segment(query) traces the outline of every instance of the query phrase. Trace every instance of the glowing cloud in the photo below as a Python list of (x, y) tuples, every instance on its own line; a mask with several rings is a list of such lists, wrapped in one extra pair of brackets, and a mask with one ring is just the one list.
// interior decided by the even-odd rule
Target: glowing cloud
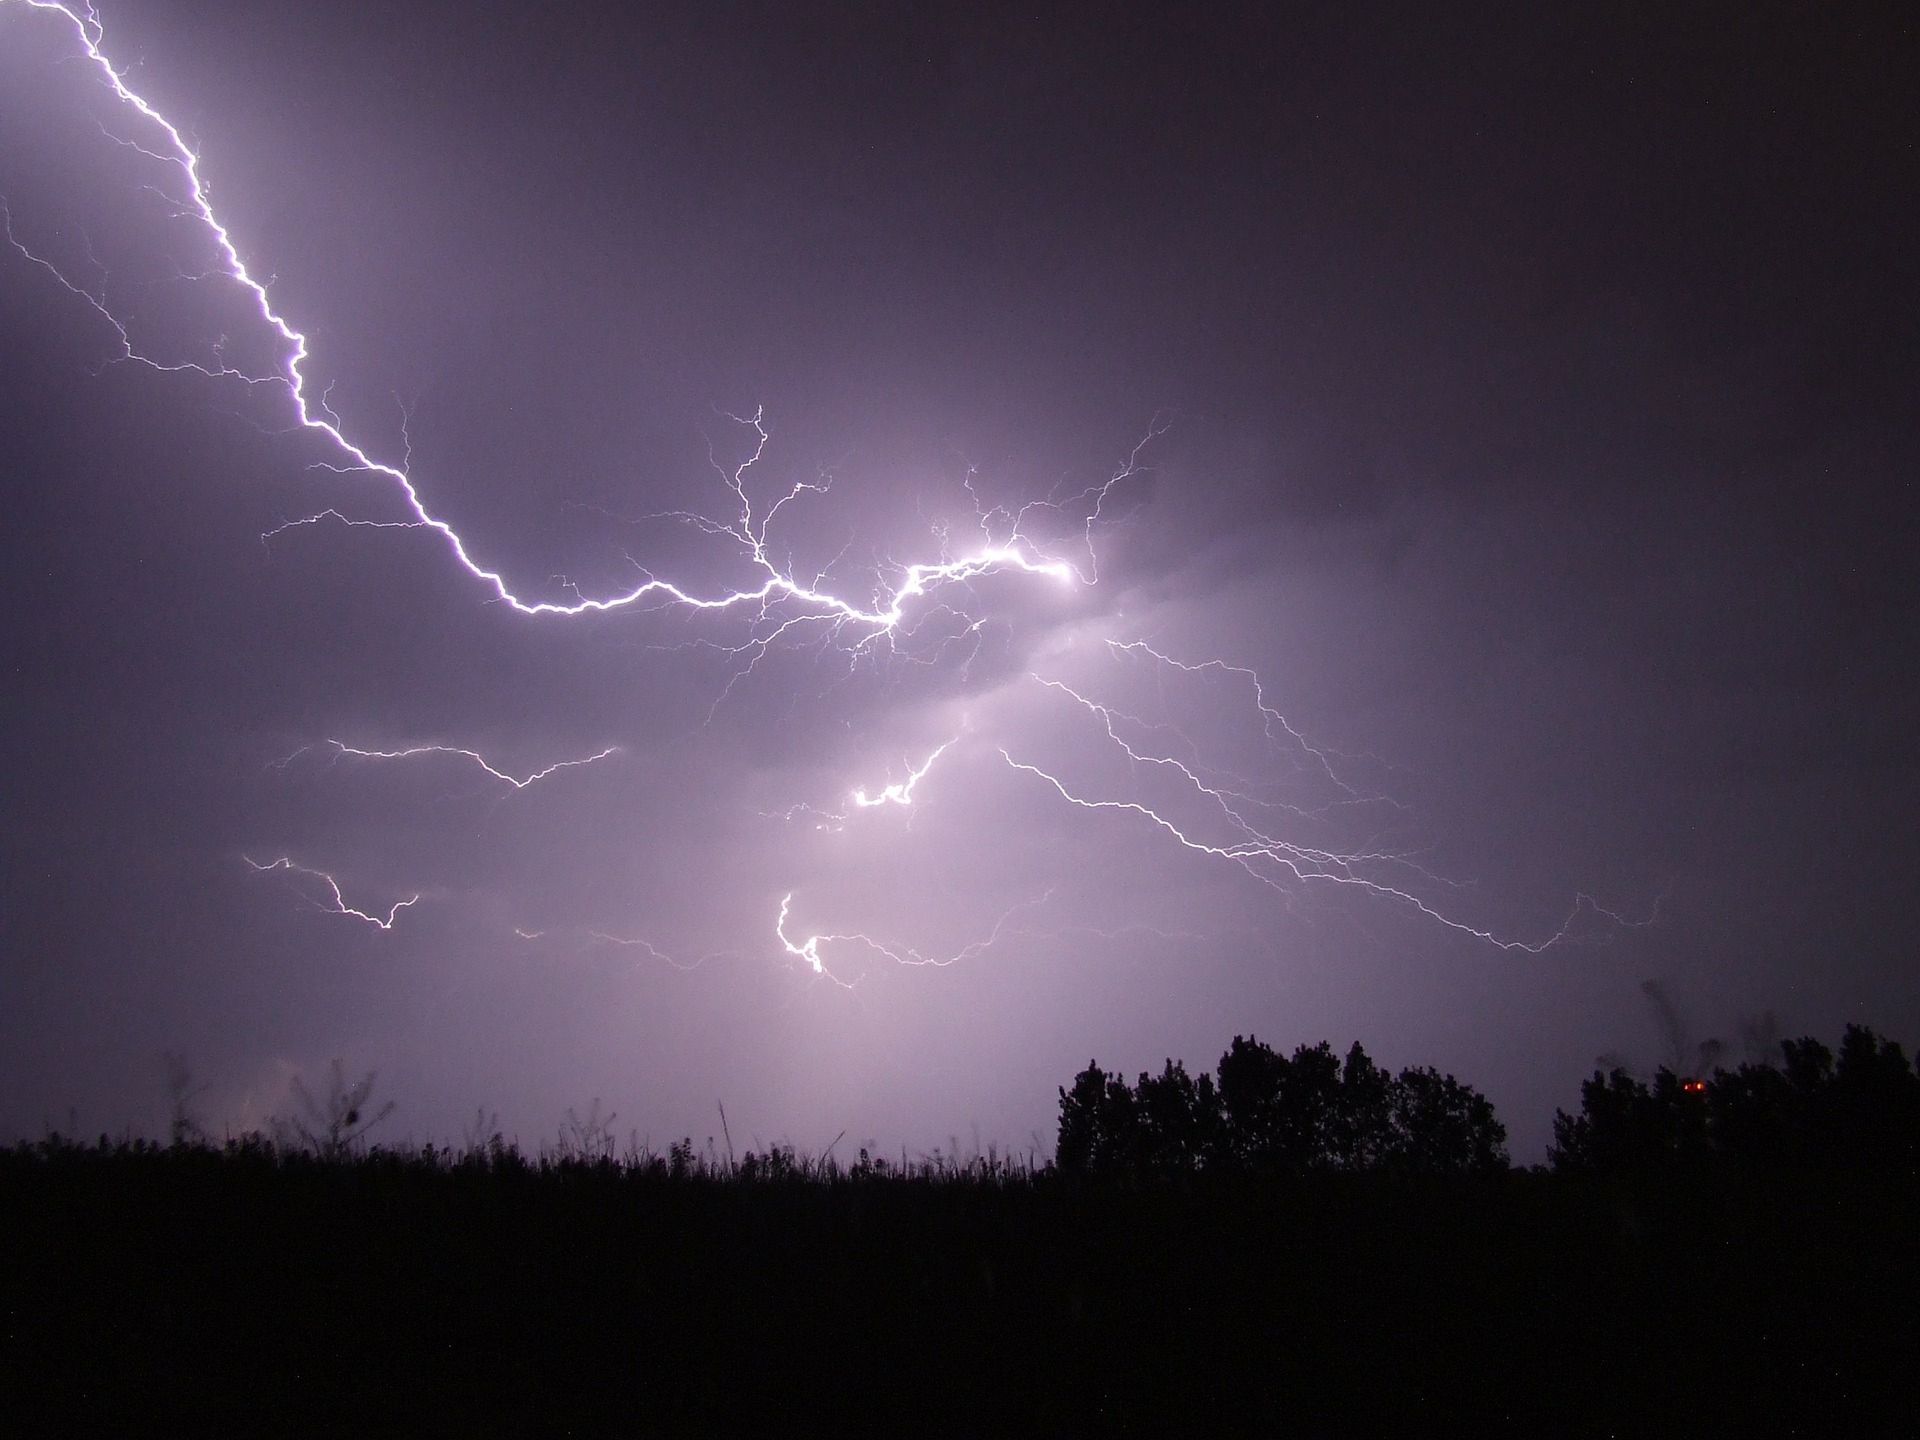
[[(209, 240), (214, 263), (194, 279), (234, 288), (277, 352), (273, 366), (261, 374), (230, 365), (216, 346), (210, 362), (146, 354), (110, 303), (106, 283), (83, 284), (16, 236), (11, 215), (0, 202), (0, 230), (15, 251), (95, 312), (117, 337), (117, 360), (283, 395), (296, 427), (325, 443), (319, 471), (374, 477), (399, 504), (400, 519), (360, 518), (331, 507), (280, 524), (263, 539), (322, 524), (426, 532), (488, 596), (520, 615), (565, 618), (630, 609), (666, 608), (739, 617), (746, 637), (718, 650), (747, 660), (727, 689), (775, 645), (804, 632), (856, 660), (938, 614), (956, 616), (967, 634), (983, 625), (948, 601), (992, 573), (1033, 576), (1070, 586), (1098, 581), (1093, 535), (1116, 488), (1143, 472), (1142, 453), (1166, 428), (1159, 418), (1105, 480), (1022, 505), (986, 504), (967, 475), (975, 529), (958, 540), (936, 525), (937, 556), (882, 566), (866, 594), (828, 583), (829, 566), (805, 580), (777, 556), (773, 528), (787, 509), (831, 488), (831, 476), (795, 483), (769, 501), (752, 482), (770, 441), (762, 410), (727, 417), (754, 437), (750, 453), (736, 465), (712, 464), (732, 503), (723, 517), (682, 510), (666, 514), (726, 548), (752, 579), (737, 588), (704, 590), (633, 563), (639, 579), (609, 593), (561, 600), (523, 596), (429, 505), (413, 481), (407, 431), (399, 464), (377, 459), (308, 380), (309, 338), (275, 309), (268, 286), (250, 271), (210, 199), (198, 155), (174, 124), (132, 88), (105, 51), (103, 26), (90, 4), (75, 8), (61, 0), (0, 0), (70, 28), (77, 55), (117, 100), (136, 136), (113, 138), (162, 172), (153, 186)], [(1268, 701), (1266, 688), (1254, 671), (1219, 660), (1179, 662), (1142, 641), (1109, 642), (1113, 655), (1153, 663), (1162, 679), (1221, 678), (1247, 687), (1265, 736), (1333, 790), (1333, 803), (1312, 809), (1260, 797), (1254, 782), (1201, 762), (1197, 745), (1174, 727), (1153, 727), (1056, 679), (1032, 678), (1095, 720), (1106, 740), (1136, 771), (1157, 773), (1201, 807), (1218, 838), (1203, 838), (1198, 824), (1139, 798), (1092, 793), (1000, 746), (997, 753), (1014, 772), (1040, 780), (1078, 811), (1110, 811), (1147, 822), (1188, 851), (1232, 864), (1277, 890), (1313, 885), (1340, 887), (1409, 907), (1441, 925), (1509, 950), (1537, 953), (1570, 938), (1583, 914), (1632, 924), (1581, 895), (1558, 932), (1538, 942), (1512, 940), (1448, 915), (1416, 891), (1440, 883), (1402, 854), (1369, 846), (1349, 849), (1309, 844), (1279, 835), (1268, 811), (1319, 821), (1336, 805), (1379, 803), (1340, 777), (1333, 752), (1309, 744)], [(986, 938), (941, 959), (853, 933), (791, 936), (789, 894), (781, 900), (773, 932), (784, 952), (831, 979), (822, 948), (859, 948), (906, 965), (948, 966), (997, 942), (1015, 906)], [(372, 750), (329, 739), (335, 755), (377, 762), (452, 756), (519, 792), (564, 770), (596, 764), (617, 753), (617, 747), (517, 774), (472, 749), (438, 744)], [(914, 806), (916, 786), (957, 742), (956, 736), (880, 790), (852, 789), (852, 810)], [(380, 915), (347, 906), (332, 876), (282, 859), (252, 869), (289, 871), (325, 882), (334, 910), (387, 930), (418, 894)], [(1072, 561), (1050, 552), (1040, 539), (1065, 525), (1074, 536)], [(1143, 735), (1169, 730), (1188, 758), (1149, 747)], [(672, 962), (649, 942), (590, 931), (596, 942), (639, 946)], [(831, 829), (849, 816), (799, 806), (785, 813), (813, 812)]]

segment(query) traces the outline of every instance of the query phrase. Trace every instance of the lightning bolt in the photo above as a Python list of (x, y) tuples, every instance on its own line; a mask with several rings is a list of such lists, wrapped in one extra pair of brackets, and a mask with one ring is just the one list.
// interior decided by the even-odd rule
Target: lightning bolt
[[(522, 791), (560, 771), (587, 766), (620, 753), (620, 746), (609, 746), (589, 756), (556, 762), (521, 776), (500, 769), (478, 752), (467, 748), (441, 745), (424, 745), (395, 750), (377, 750), (354, 747), (334, 738), (325, 742), (332, 747), (336, 756), (378, 760), (401, 760), (425, 756), (455, 756), (469, 761), (490, 776), (510, 786), (516, 791)], [(276, 765), (281, 768), (302, 751), (297, 751)]]
[[(1187, 851), (1235, 865), (1260, 882), (1286, 894), (1306, 885), (1337, 886), (1408, 906), (1438, 924), (1505, 950), (1539, 954), (1579, 936), (1582, 917), (1593, 916), (1634, 929), (1653, 922), (1629, 918), (1580, 893), (1558, 929), (1537, 942), (1510, 938), (1451, 916), (1417, 893), (1378, 875), (1383, 867), (1402, 866), (1428, 880), (1437, 880), (1403, 853), (1377, 849), (1349, 851), (1299, 843), (1272, 834), (1249, 818), (1246, 790), (1214, 784), (1203, 767), (1137, 747), (1122, 734), (1119, 721), (1146, 723), (1101, 703), (1060, 681), (1034, 675), (1029, 677), (1097, 719), (1108, 742), (1134, 767), (1147, 767), (1164, 774), (1222, 820), (1228, 837), (1222, 840), (1200, 839), (1192, 828), (1143, 800), (1084, 795), (1053, 772), (998, 747), (997, 754), (1011, 770), (1041, 780), (1068, 804), (1080, 810), (1116, 812), (1145, 820)], [(1361, 797), (1336, 774), (1326, 752), (1311, 745), (1266, 702), (1264, 688), (1255, 672), (1218, 661), (1192, 664), (1176, 661), (1141, 643), (1109, 643), (1117, 653), (1145, 654), (1184, 675), (1213, 671), (1247, 678), (1269, 739), (1279, 739), (1276, 730), (1317, 763), (1329, 779), (1351, 798)]]
[(645, 938), (623, 936), (600, 930), (589, 930), (585, 932), (587, 939), (595, 943), (642, 951), (650, 958), (661, 962), (676, 970), (690, 972), (697, 969), (709, 960), (723, 957), (726, 952), (715, 952), (690, 962), (681, 961)]
[(910, 807), (913, 803), (913, 791), (939, 758), (957, 742), (957, 736), (937, 747), (918, 767), (910, 767), (906, 781), (889, 784), (878, 792), (870, 795), (864, 788), (856, 788), (850, 797), (854, 806), (863, 809), (892, 805)]
[(1009, 928), (1014, 917), (1051, 899), (1053, 893), (1050, 889), (1044, 896), (1017, 903), (1000, 917), (987, 935), (948, 955), (929, 955), (912, 948), (887, 943), (861, 932), (812, 934), (798, 941), (786, 931), (793, 899), (792, 891), (782, 896), (773, 932), (786, 954), (805, 963), (815, 973), (846, 989), (852, 989), (859, 979), (843, 980), (829, 969), (821, 952), (823, 946), (845, 947), (852, 946), (903, 966), (945, 968), (980, 955), (1011, 935), (1030, 933)]
[(850, 990), (859, 980), (844, 981), (827, 969), (821, 953), (822, 946), (849, 946), (903, 966), (942, 969), (968, 961), (1011, 939), (1058, 939), (1070, 936), (1117, 940), (1148, 936), (1168, 942), (1200, 942), (1214, 937), (1194, 932), (1171, 930), (1138, 922), (1109, 928), (1079, 924), (1043, 927), (1014, 923), (1017, 917), (1050, 904), (1058, 890), (1050, 887), (1044, 894), (1017, 902), (1001, 914), (987, 934), (948, 954), (928, 954), (915, 949), (881, 941), (863, 932), (814, 934), (798, 940), (787, 932), (793, 894), (783, 896), (776, 919), (775, 934), (785, 954), (803, 961), (813, 972)]
[(1018, 760), (1002, 748), (999, 753), (1009, 768), (1041, 779), (1069, 804), (1081, 809), (1129, 812), (1151, 822), (1187, 850), (1235, 863), (1255, 878), (1277, 889), (1284, 889), (1283, 876), (1298, 882), (1324, 882), (1357, 889), (1408, 904), (1433, 921), (1506, 950), (1539, 954), (1571, 938), (1581, 915), (1592, 912), (1624, 924), (1636, 924), (1580, 894), (1560, 927), (1546, 939), (1532, 942), (1507, 938), (1449, 916), (1411, 892), (1358, 873), (1353, 867), (1363, 858), (1309, 850), (1270, 837), (1219, 845), (1198, 840), (1149, 805), (1135, 801), (1083, 797), (1045, 768)]
[(1110, 639), (1106, 641), (1110, 653), (1135, 657), (1144, 656), (1169, 670), (1186, 675), (1216, 674), (1235, 677), (1247, 683), (1266, 738), (1279, 751), (1307, 756), (1323, 778), (1330, 782), (1350, 802), (1399, 806), (1391, 797), (1360, 792), (1335, 770), (1336, 751), (1313, 744), (1276, 709), (1267, 703), (1265, 685), (1254, 670), (1216, 659), (1191, 664), (1172, 658), (1144, 641), (1123, 642)]
[[(802, 625), (824, 625), (837, 640), (850, 627), (863, 644), (894, 635), (916, 603), (940, 590), (996, 572), (1021, 572), (1068, 584), (1095, 581), (1091, 548), (1086, 568), (1046, 554), (1020, 528), (1034, 510), (1080, 508), (1088, 542), (1114, 487), (1138, 471), (1141, 448), (1165, 428), (1159, 421), (1110, 478), (1070, 496), (1053, 495), (1012, 511), (1000, 506), (978, 511), (980, 541), (957, 555), (899, 565), (870, 598), (849, 598), (826, 588), (824, 574), (805, 582), (773, 558), (768, 530), (788, 505), (827, 488), (826, 482), (799, 482), (768, 506), (757, 507), (746, 481), (769, 441), (762, 413), (731, 417), (758, 437), (752, 455), (730, 471), (715, 463), (738, 508), (731, 520), (678, 511), (677, 516), (709, 535), (734, 541), (758, 577), (755, 584), (704, 595), (641, 569), (640, 581), (614, 593), (564, 601), (525, 598), (502, 573), (481, 562), (451, 523), (430, 509), (406, 466), (380, 460), (348, 434), (323, 394), (314, 397), (304, 368), (310, 356), (310, 339), (275, 309), (267, 284), (254, 276), (210, 200), (199, 156), (174, 123), (134, 90), (104, 51), (104, 30), (91, 4), (77, 11), (61, 0), (0, 0), (62, 19), (71, 28), (81, 54), (120, 103), (154, 131), (154, 145), (120, 142), (173, 170), (181, 193), (170, 197), (181, 214), (197, 220), (212, 238), (218, 263), (201, 278), (221, 278), (238, 287), (282, 351), (276, 372), (258, 375), (232, 367), (216, 354), (215, 363), (169, 362), (144, 353), (99, 292), (78, 284), (14, 235), (9, 214), (3, 232), (14, 250), (46, 271), (111, 325), (120, 345), (115, 358), (170, 372), (183, 371), (285, 392), (298, 428), (322, 436), (338, 457), (319, 468), (372, 475), (389, 482), (407, 518), (397, 521), (356, 520), (331, 509), (288, 523), (279, 530), (331, 521), (354, 527), (418, 529), (436, 534), (455, 563), (496, 599), (521, 615), (577, 616), (657, 603), (698, 611), (740, 611), (772, 625), (738, 649), (757, 655)], [(995, 520), (1007, 521), (1005, 533), (995, 538)]]
[(349, 906), (335, 877), (327, 872), (294, 863), (286, 856), (267, 863), (256, 862), (249, 857), (241, 857), (257, 873), (280, 871), (312, 877), (325, 883), (332, 902), (331, 906), (319, 906), (326, 911), (358, 919), (385, 931), (391, 931), (401, 910), (411, 907), (422, 898), (418, 893), (393, 905), (384, 917)]
[[(857, 787), (847, 796), (855, 810), (876, 809), (891, 805), (909, 809), (914, 805), (913, 791), (938, 760), (959, 741), (957, 735), (939, 745), (917, 766), (907, 761), (907, 779), (890, 783), (877, 792), (868, 792), (865, 787)], [(826, 810), (811, 804), (801, 803), (780, 811), (759, 813), (765, 818), (791, 822), (801, 815), (814, 817), (814, 830), (839, 832), (851, 816), (847, 812)]]

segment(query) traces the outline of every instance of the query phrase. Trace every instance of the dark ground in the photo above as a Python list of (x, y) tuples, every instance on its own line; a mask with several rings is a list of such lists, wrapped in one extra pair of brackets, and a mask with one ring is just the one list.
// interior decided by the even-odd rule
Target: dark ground
[(1134, 1433), (1913, 1434), (1910, 1399), (1920, 1326), (1914, 1182), (1808, 1176), (1627, 1183), (1518, 1172), (1488, 1180), (1424, 1185), (1367, 1178), (1102, 1186), (1051, 1175), (1004, 1178), (677, 1179), (608, 1167), (426, 1164), (385, 1156), (334, 1166), (267, 1152), (29, 1147), (0, 1154), (0, 1389), (9, 1433), (387, 1434), (716, 1432), (741, 1426), (958, 1433)]

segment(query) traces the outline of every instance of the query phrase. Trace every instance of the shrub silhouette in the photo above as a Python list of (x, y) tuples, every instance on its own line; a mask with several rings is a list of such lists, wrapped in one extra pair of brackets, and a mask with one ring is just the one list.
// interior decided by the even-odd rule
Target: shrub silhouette
[(1467, 1085), (1429, 1068), (1407, 1068), (1396, 1077), (1378, 1066), (1356, 1042), (1341, 1061), (1327, 1043), (1300, 1047), (1288, 1058), (1253, 1037), (1235, 1036), (1213, 1076), (1190, 1077), (1181, 1063), (1169, 1060), (1158, 1077), (1142, 1073), (1135, 1087), (1093, 1062), (1059, 1093), (1060, 1115), (1056, 1164), (1064, 1173), (1148, 1177), (1208, 1171), (1279, 1175), (1345, 1171), (1458, 1176), (1506, 1169), (1505, 1131), (1487, 1100)]
[(193, 1074), (184, 1056), (176, 1051), (163, 1052), (162, 1059), (169, 1101), (169, 1134), (172, 1143), (178, 1145), (203, 1144), (209, 1139), (208, 1133), (194, 1108), (194, 1100), (208, 1088), (204, 1085), (195, 1085)]
[(341, 1059), (331, 1061), (329, 1084), (324, 1096), (316, 1096), (297, 1075), (289, 1087), (302, 1112), (290, 1117), (275, 1116), (272, 1121), (278, 1142), (283, 1148), (304, 1150), (326, 1160), (340, 1160), (355, 1154), (368, 1131), (395, 1112), (395, 1102), (389, 1100), (375, 1110), (370, 1103), (378, 1072), (369, 1070), (360, 1080), (348, 1084)]
[(611, 1126), (617, 1115), (613, 1112), (601, 1114), (601, 1099), (595, 1096), (587, 1113), (583, 1116), (570, 1106), (565, 1113), (554, 1153), (557, 1159), (582, 1164), (608, 1163), (613, 1159), (617, 1142)]

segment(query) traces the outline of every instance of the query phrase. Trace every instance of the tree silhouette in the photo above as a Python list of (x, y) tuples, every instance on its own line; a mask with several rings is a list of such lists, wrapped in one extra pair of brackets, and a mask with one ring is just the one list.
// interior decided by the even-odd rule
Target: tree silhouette
[(1394, 1162), (1399, 1148), (1395, 1125), (1395, 1080), (1391, 1074), (1377, 1066), (1357, 1042), (1352, 1045), (1342, 1065), (1328, 1136), (1331, 1160), (1335, 1167), (1344, 1170), (1371, 1170)]
[(1140, 1146), (1140, 1139), (1135, 1096), (1119, 1076), (1110, 1076), (1091, 1060), (1087, 1069), (1076, 1076), (1071, 1090), (1059, 1090), (1060, 1115), (1057, 1158), (1060, 1168), (1067, 1171), (1113, 1173), (1133, 1169)]
[(1883, 1039), (1867, 1028), (1848, 1025), (1842, 1039), (1822, 1115), (1833, 1148), (1845, 1162), (1862, 1167), (1913, 1172), (1920, 1159), (1920, 1079), (1897, 1043)]
[(1508, 1168), (1505, 1127), (1499, 1122), (1490, 1102), (1475, 1089), (1429, 1067), (1403, 1069), (1391, 1088), (1391, 1120), (1394, 1138), (1388, 1161), (1411, 1173), (1426, 1175), (1455, 1175), (1497, 1173)]
[(1140, 1130), (1137, 1164), (1151, 1174), (1175, 1174), (1204, 1168), (1219, 1151), (1223, 1137), (1220, 1098), (1212, 1075), (1202, 1074), (1197, 1081), (1188, 1075), (1183, 1063), (1168, 1059), (1158, 1078), (1142, 1073), (1135, 1091), (1134, 1111)]
[(1582, 1084), (1582, 1113), (1576, 1117), (1557, 1110), (1549, 1161), (1556, 1170), (1618, 1173), (1643, 1171), (1686, 1159), (1698, 1159), (1707, 1151), (1707, 1102), (1698, 1080), (1683, 1080), (1667, 1067), (1659, 1069), (1650, 1085), (1618, 1069), (1594, 1076)]

